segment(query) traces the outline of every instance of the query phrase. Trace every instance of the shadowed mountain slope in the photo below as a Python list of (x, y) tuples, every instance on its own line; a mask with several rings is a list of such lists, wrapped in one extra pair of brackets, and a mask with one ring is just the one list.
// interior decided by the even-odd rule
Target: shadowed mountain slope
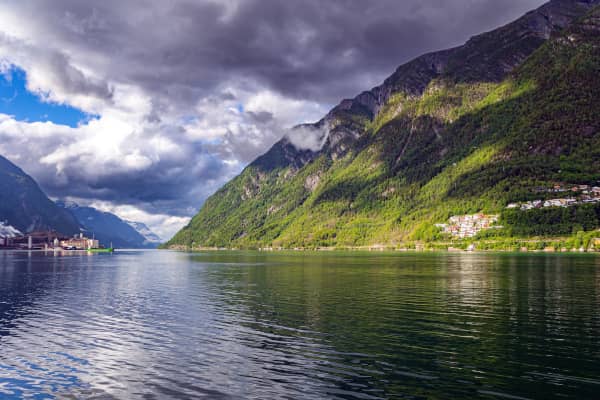
[(80, 232), (80, 226), (75, 217), (65, 210), (58, 207), (53, 201), (48, 198), (33, 179), (22, 170), (5, 158), (0, 156), (0, 220), (24, 233), (35, 231), (56, 231), (66, 235), (72, 235)]

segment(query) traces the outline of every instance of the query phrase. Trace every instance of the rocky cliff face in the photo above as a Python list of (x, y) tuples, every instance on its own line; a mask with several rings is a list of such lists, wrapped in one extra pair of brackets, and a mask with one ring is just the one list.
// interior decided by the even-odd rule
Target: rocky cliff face
[[(554, 0), (510, 24), (472, 38), (463, 46), (422, 56), (398, 68), (382, 85), (343, 101), (312, 127), (318, 129), (327, 128), (328, 135), (320, 151), (299, 150), (285, 138), (208, 200), (202, 210), (172, 242), (178, 244), (190, 240), (207, 245), (351, 245), (417, 238), (437, 220), (446, 218), (449, 212), (476, 212), (484, 208), (499, 211), (508, 200), (525, 194), (528, 185), (559, 179), (600, 179), (600, 167), (595, 160), (581, 165), (574, 157), (593, 160), (593, 144), (598, 138), (598, 118), (594, 111), (598, 106), (599, 84), (597, 16), (599, 0), (581, 1)], [(253, 196), (243, 196), (243, 190), (249, 188)]]

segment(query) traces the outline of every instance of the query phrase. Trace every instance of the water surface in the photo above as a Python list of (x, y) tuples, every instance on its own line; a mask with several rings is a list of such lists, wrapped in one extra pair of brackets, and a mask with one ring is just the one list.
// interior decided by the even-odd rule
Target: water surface
[(192, 254), (150, 251), (111, 254), (55, 256), (38, 253), (0, 252), (0, 398), (110, 398), (305, 399), (473, 399), (597, 399), (600, 393), (600, 257), (585, 255), (404, 254), (298, 254), (220, 253)]

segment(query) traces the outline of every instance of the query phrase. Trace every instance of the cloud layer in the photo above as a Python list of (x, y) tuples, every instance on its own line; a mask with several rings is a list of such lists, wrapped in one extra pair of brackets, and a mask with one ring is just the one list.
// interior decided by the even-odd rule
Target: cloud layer
[[(167, 237), (198, 210), (204, 199), (287, 132), (290, 127), (303, 122), (316, 121), (343, 97), (349, 97), (379, 83), (400, 64), (422, 53), (463, 43), (471, 35), (496, 27), (543, 3), (539, 0), (382, 0), (370, 2), (351, 1), (209, 0), (142, 1), (8, 0), (0, 4), (0, 70), (17, 66), (27, 72), (27, 87), (45, 101), (68, 104), (100, 117), (74, 128), (55, 124), (18, 121), (8, 115), (0, 115), (0, 152), (32, 174), (52, 197), (68, 197), (140, 218)], [(303, 146), (319, 147), (319, 137), (298, 136), (298, 140), (311, 139)]]

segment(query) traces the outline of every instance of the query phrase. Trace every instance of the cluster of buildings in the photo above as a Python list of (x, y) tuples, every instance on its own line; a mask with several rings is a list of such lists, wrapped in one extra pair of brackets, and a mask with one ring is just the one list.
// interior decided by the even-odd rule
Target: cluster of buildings
[(473, 214), (475, 215), (470, 215), (452, 216), (446, 224), (436, 224), (436, 227), (440, 228), (442, 232), (450, 235), (453, 237), (462, 239), (476, 236), (481, 231), (487, 229), (498, 229), (503, 227), (495, 225), (498, 222), (499, 216), (497, 215)]
[(593, 194), (595, 193), (600, 196), (600, 187), (596, 186), (592, 186), (584, 184), (565, 184), (557, 183), (551, 188), (538, 188), (537, 192), (560, 193), (569, 192), (585, 194)]
[(55, 232), (34, 232), (24, 235), (15, 236), (9, 237), (0, 237), (0, 249), (43, 250), (82, 250), (95, 249), (100, 247), (99, 241), (95, 239), (89, 239), (81, 234), (70, 237), (65, 237)]
[(53, 242), (53, 247), (55, 248), (59, 247), (66, 250), (80, 250), (95, 249), (100, 247), (99, 241), (95, 239), (90, 239), (85, 237), (80, 232), (80, 236), (75, 236), (71, 238), (60, 240), (56, 237)]
[(39, 231), (35, 232), (32, 232), (25, 235), (19, 232), (18, 234), (5, 236), (0, 238), (0, 248), (9, 249), (39, 250), (47, 248), (54, 238), (56, 238), (58, 234), (57, 232), (48, 232)]
[(580, 204), (600, 203), (600, 187), (585, 185), (571, 185), (557, 184), (552, 188), (539, 188), (537, 192), (560, 193), (568, 192), (573, 194), (569, 197), (552, 199), (548, 200), (537, 200), (518, 203), (512, 203), (507, 206), (508, 209), (519, 209), (524, 211), (538, 208), (557, 207), (568, 207)]

